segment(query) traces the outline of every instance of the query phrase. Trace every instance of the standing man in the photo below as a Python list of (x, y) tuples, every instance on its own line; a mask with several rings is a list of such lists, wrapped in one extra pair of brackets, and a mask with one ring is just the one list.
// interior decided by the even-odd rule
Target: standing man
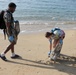
[(10, 45), (6, 48), (7, 49), (3, 51), (0, 55), (1, 59), (5, 61), (7, 61), (6, 57), (5, 56), (6, 52), (7, 53), (10, 49), (12, 53), (11, 58), (18, 58), (19, 56), (20, 55), (16, 55), (14, 51), (14, 45), (16, 44), (17, 40), (17, 36), (16, 32), (17, 34), (14, 24), (13, 12), (14, 13), (16, 8), (16, 4), (12, 2), (10, 4), (9, 2), (8, 9), (4, 12), (4, 16), (3, 16), (6, 26), (6, 31), (8, 38), (9, 42), (10, 40)]

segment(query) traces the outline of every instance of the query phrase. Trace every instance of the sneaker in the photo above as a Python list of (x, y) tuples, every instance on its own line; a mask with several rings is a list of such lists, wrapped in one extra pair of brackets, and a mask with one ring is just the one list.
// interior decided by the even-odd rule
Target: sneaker
[(15, 59), (20, 57), (20, 56), (16, 54), (15, 56), (11, 56), (12, 59)]
[(5, 56), (1, 56), (0, 54), (0, 58), (5, 61), (7, 61), (6, 57)]

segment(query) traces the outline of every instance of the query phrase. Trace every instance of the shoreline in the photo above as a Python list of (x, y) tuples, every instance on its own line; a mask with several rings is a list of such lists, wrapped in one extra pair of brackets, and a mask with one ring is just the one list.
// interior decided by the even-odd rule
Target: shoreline
[[(21, 32), (19, 33), (24, 34), (26, 34), (37, 33), (50, 31), (52, 28), (58, 27), (62, 29), (63, 30), (76, 30), (76, 22), (74, 21), (49, 21), (51, 22), (47, 21), (46, 22), (42, 21), (23, 21), (21, 22), (20, 20), (20, 28)], [(4, 33), (2, 32), (4, 31), (0, 30), (0, 34)]]
[(67, 22), (63, 21), (53, 21), (49, 22), (45, 21), (47, 22), (42, 21), (38, 22), (40, 21), (29, 21), (31, 22), (27, 21), (29, 22), (26, 21), (21, 23), (20, 21), (21, 34), (22, 33), (34, 33), (43, 32), (50, 31), (52, 28), (57, 27), (58, 27), (64, 30), (76, 29), (76, 22), (74, 21), (65, 21)]

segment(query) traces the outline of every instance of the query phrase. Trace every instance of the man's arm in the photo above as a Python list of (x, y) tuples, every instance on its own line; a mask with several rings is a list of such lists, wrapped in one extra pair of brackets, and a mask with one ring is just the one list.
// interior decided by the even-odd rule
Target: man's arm
[(52, 39), (49, 40), (50, 44), (50, 51), (48, 52), (48, 56), (49, 58), (52, 50)]
[(49, 40), (50, 44), (50, 52), (52, 49), (52, 39)]
[(52, 43), (50, 43), (50, 53), (52, 49)]

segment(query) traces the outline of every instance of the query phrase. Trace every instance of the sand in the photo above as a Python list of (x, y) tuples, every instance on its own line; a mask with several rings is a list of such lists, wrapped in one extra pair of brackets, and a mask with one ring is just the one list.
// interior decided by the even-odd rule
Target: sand
[[(24, 34), (20, 34), (19, 37), (17, 45), (15, 47), (15, 53), (20, 55), (22, 57), (19, 59), (12, 59), (10, 58), (11, 52), (9, 51), (6, 55), (6, 56), (8, 60), (8, 62), (6, 62), (0, 59), (0, 75), (76, 75), (76, 61), (63, 60), (55, 63), (56, 64), (50, 63), (52, 64), (46, 64), (47, 60), (48, 60), (47, 55), (47, 54), (49, 50), (49, 44), (48, 40), (44, 37), (45, 33), (43, 32), (39, 32), (41, 33)], [(76, 57), (76, 30), (67, 30), (65, 31), (66, 33), (66, 38), (64, 39), (64, 43), (61, 53), (66, 55), (68, 56), (72, 56)], [(4, 34), (0, 34), (0, 53), (6, 48), (9, 43), (8, 40), (4, 40), (3, 35)]]

